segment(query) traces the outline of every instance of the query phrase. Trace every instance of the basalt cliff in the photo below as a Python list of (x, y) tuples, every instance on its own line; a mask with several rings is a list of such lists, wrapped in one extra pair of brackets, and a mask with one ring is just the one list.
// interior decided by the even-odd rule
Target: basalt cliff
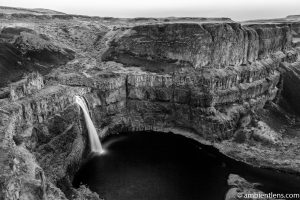
[(146, 18), (124, 19), (93, 17), (72, 15), (46, 10), (32, 10), (0, 7), (0, 181), (0, 199), (99, 199), (98, 195), (83, 187), (76, 189), (71, 186), (72, 178), (83, 159), (88, 154), (87, 131), (79, 108), (74, 102), (74, 95), (84, 96), (101, 139), (111, 134), (148, 130), (160, 132), (170, 132), (188, 137), (204, 144), (212, 145), (225, 155), (252, 165), (300, 175), (300, 148), (298, 144), (300, 140), (300, 96), (298, 92), (300, 85), (300, 66), (298, 55), (297, 37), (300, 33), (299, 22), (296, 16), (274, 21), (258, 21), (239, 23), (226, 18)]

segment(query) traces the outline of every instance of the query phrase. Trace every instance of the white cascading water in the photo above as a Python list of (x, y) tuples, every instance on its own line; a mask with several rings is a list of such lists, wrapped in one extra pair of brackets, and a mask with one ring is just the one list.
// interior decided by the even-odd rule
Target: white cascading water
[(100, 154), (104, 152), (99, 138), (95, 127), (90, 117), (88, 110), (88, 108), (85, 101), (82, 97), (78, 96), (75, 96), (75, 102), (82, 108), (88, 132), (89, 140), (90, 144), (91, 152), (97, 153), (101, 153)]

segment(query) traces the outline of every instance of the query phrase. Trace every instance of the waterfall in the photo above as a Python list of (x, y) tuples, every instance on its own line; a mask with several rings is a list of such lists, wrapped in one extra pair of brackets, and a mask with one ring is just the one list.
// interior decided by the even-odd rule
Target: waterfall
[(89, 142), (90, 142), (91, 152), (98, 153), (103, 153), (103, 150), (95, 127), (90, 117), (88, 110), (88, 108), (85, 101), (82, 97), (76, 96), (75, 97), (75, 101), (81, 108), (83, 112), (86, 124), (86, 126), (88, 130)]

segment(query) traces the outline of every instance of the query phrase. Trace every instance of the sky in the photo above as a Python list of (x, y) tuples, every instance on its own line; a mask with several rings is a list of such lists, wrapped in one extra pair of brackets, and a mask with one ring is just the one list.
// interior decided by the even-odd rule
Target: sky
[(287, 16), (287, 15), (300, 14), (300, 0), (1, 0), (0, 5), (5, 6), (31, 8), (45, 8), (59, 11), (71, 14), (77, 14), (95, 16), (127, 17), (168, 17), (172, 16), (179, 17), (187, 16), (192, 17), (228, 17), (238, 21), (254, 19), (279, 18)]

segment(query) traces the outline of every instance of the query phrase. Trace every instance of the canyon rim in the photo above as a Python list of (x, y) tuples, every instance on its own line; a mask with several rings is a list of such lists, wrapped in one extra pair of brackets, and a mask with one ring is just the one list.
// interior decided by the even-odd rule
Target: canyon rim
[[(116, 133), (146, 131), (171, 133), (183, 136), (205, 145), (210, 145), (226, 156), (252, 166), (276, 171), (300, 178), (300, 64), (298, 56), (300, 49), (300, 16), (295, 15), (277, 19), (236, 22), (228, 18), (121, 18), (74, 15), (43, 9), (31, 9), (0, 7), (0, 199), (11, 200), (19, 199), (26, 200), (101, 199), (99, 195), (84, 186), (73, 188), (72, 181), (82, 162), (89, 155), (88, 142), (88, 131), (80, 108), (75, 102), (75, 96), (80, 96), (85, 99), (93, 122), (101, 140)], [(228, 184), (232, 187), (225, 198), (234, 199), (231, 195), (238, 190), (245, 193), (261, 192), (251, 183), (239, 176), (231, 174), (228, 179)]]

